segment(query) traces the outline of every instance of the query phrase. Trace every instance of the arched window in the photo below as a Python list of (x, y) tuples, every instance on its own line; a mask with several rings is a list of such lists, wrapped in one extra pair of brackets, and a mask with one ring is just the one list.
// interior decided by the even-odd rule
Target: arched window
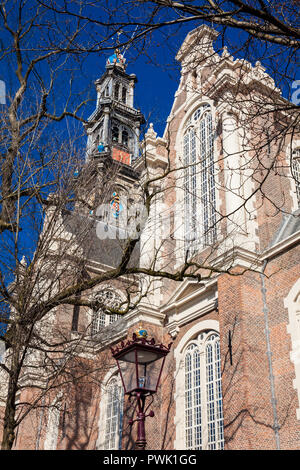
[(296, 189), (296, 194), (299, 208), (300, 206), (300, 147), (295, 149), (294, 149), (292, 153), (292, 174), (295, 181)]
[(122, 431), (123, 413), (123, 403), (124, 401), (123, 388), (118, 378), (114, 377), (108, 384), (106, 389), (105, 398), (106, 405), (105, 414), (105, 432), (103, 449), (108, 450), (117, 450), (121, 448)]
[(123, 419), (124, 397), (123, 389), (120, 378), (121, 377), (117, 374), (112, 375), (110, 371), (103, 381), (101, 389), (102, 390), (100, 404), (98, 436), (96, 446), (97, 449), (106, 450), (120, 450), (122, 446), (122, 433)]
[(224, 445), (223, 418), (220, 361), (220, 351), (219, 336), (214, 332), (211, 331), (207, 332), (202, 332), (197, 339), (190, 342), (186, 348), (184, 360), (185, 376), (185, 397), (184, 401), (185, 423), (185, 448), (191, 450), (197, 450), (206, 449), (211, 450), (222, 449)]
[(123, 85), (122, 90), (122, 102), (126, 104), (127, 92), (126, 86), (125, 88)]
[(187, 122), (187, 129), (184, 136), (183, 147), (185, 172), (184, 179), (185, 233), (185, 248), (194, 252), (201, 247), (210, 245), (216, 240), (216, 203), (214, 159), (214, 139), (211, 110), (209, 104), (204, 104), (196, 110)]
[(119, 140), (119, 130), (118, 126), (114, 125), (112, 128), (112, 141), (114, 142), (118, 142)]
[(115, 84), (114, 95), (114, 99), (118, 101), (119, 97), (119, 91), (120, 87), (119, 83), (117, 83)]
[(105, 289), (100, 291), (95, 294), (95, 298), (101, 302), (102, 306), (98, 309), (93, 311), (92, 317), (91, 334), (94, 335), (98, 333), (104, 327), (109, 325), (113, 323), (122, 317), (122, 315), (116, 314), (105, 313), (105, 309), (116, 308), (121, 304), (121, 299), (119, 295), (114, 291), (109, 289)]
[(128, 132), (125, 128), (123, 131), (122, 129), (122, 144), (127, 147), (128, 145), (129, 137)]

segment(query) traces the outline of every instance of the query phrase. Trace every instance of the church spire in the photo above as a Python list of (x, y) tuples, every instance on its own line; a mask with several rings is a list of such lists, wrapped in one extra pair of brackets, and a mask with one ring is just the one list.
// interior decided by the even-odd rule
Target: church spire
[(144, 122), (144, 118), (140, 111), (134, 108), (134, 88), (137, 81), (135, 74), (127, 74), (125, 70), (125, 59), (118, 48), (116, 48), (114, 54), (109, 57), (106, 62), (106, 69), (102, 77), (95, 81), (97, 93), (97, 102), (95, 111), (88, 120), (89, 122), (86, 127), (88, 136), (87, 155), (87, 160), (99, 158), (105, 154), (125, 165), (130, 166), (135, 159), (139, 157), (139, 144), (140, 126)]

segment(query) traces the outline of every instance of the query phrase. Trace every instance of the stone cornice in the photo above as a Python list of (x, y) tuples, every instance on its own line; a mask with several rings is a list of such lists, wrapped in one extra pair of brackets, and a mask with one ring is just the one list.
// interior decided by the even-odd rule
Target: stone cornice
[(231, 268), (233, 268), (236, 266), (240, 266), (246, 268), (246, 269), (259, 270), (263, 263), (259, 254), (250, 250), (240, 247), (234, 247), (225, 251), (218, 256), (209, 262), (213, 266), (220, 267), (221, 265), (224, 270)]
[(299, 230), (285, 239), (277, 243), (273, 246), (264, 251), (260, 256), (260, 259), (263, 261), (270, 259), (290, 248), (295, 244), (298, 244), (300, 241), (300, 230)]
[(165, 313), (150, 305), (145, 303), (140, 303), (135, 310), (126, 315), (126, 325), (129, 327), (136, 323), (140, 321), (142, 322), (144, 321), (160, 326), (162, 326), (164, 322), (166, 317)]
[(209, 81), (205, 84), (204, 93), (212, 99), (216, 99), (222, 92), (226, 93), (229, 90), (233, 88), (237, 85), (237, 80), (229, 73), (225, 73), (214, 83), (209, 84)]
[[(145, 322), (160, 326), (164, 323), (166, 315), (148, 304), (142, 304), (141, 302), (135, 310), (125, 315), (122, 319), (118, 320), (110, 325), (103, 328), (103, 330), (94, 336), (89, 336), (81, 340), (80, 341), (77, 347), (76, 354), (87, 359), (94, 359), (94, 356), (109, 346), (120, 341), (128, 336), (128, 330), (132, 325)], [(73, 333), (73, 339), (75, 339), (76, 333)], [(80, 339), (80, 333), (76, 334)]]

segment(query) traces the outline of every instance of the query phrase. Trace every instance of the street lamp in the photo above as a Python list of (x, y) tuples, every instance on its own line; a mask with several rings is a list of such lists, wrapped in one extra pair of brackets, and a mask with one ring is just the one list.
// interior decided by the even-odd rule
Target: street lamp
[(117, 360), (119, 370), (124, 390), (124, 394), (130, 397), (135, 397), (137, 402), (137, 419), (130, 421), (131, 426), (135, 420), (138, 422), (138, 437), (136, 443), (137, 447), (144, 450), (146, 446), (145, 427), (145, 418), (148, 416), (154, 417), (154, 412), (150, 411), (148, 415), (146, 415), (145, 405), (146, 397), (152, 395), (157, 392), (166, 356), (170, 352), (171, 342), (167, 347), (162, 344), (156, 344), (155, 339), (148, 340), (146, 330), (140, 328), (137, 332), (132, 334), (134, 339), (121, 342), (119, 346), (111, 349), (113, 357)]

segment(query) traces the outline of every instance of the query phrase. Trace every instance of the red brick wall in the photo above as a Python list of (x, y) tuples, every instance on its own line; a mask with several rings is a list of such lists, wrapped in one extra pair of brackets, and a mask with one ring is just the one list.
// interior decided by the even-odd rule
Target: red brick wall
[[(271, 261), (267, 266), (265, 273), (273, 276), (265, 278), (266, 296), (266, 305), (264, 305), (262, 293), (262, 282), (259, 274), (249, 272), (239, 277), (221, 276), (218, 283), (219, 295), (219, 305), (223, 377), (222, 381), (223, 385), (226, 449), (276, 449), (274, 427), (274, 414), (271, 399), (271, 390), (265, 329), (264, 308), (266, 308), (269, 323), (271, 356), (275, 387), (276, 409), (278, 417), (280, 444), (281, 449), (297, 449), (300, 445), (299, 423), (296, 418), (297, 398), (292, 383), (295, 376), (294, 367), (290, 359), (291, 343), (286, 327), (288, 323), (288, 312), (284, 308), (283, 301), (299, 275), (299, 247)], [(233, 364), (230, 366), (228, 346), (228, 330), (232, 332), (232, 342)]]

